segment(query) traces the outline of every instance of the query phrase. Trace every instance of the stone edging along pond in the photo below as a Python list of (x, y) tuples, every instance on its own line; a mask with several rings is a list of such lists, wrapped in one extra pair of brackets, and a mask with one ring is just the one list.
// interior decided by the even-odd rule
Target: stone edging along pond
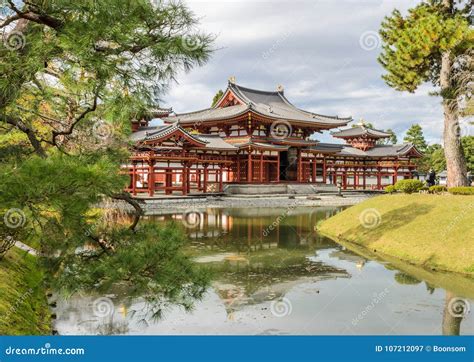
[[(199, 198), (174, 198), (141, 200), (141, 205), (147, 215), (157, 215), (178, 212), (184, 212), (190, 210), (200, 210), (208, 208), (274, 208), (297, 207), (339, 206), (352, 206), (365, 200), (370, 196), (363, 194), (340, 197), (333, 195), (322, 196), (318, 195), (308, 196), (297, 195), (293, 197), (281, 196), (249, 197), (227, 196)], [(127, 203), (120, 201), (116, 201), (99, 206), (107, 208), (114, 208), (126, 211), (133, 211), (133, 208)]]

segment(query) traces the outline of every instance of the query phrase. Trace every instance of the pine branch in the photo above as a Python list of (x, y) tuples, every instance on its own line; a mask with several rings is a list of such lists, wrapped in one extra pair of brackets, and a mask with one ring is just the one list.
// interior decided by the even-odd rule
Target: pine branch
[(132, 206), (135, 210), (134, 217), (134, 219), (132, 223), (129, 228), (130, 230), (134, 231), (140, 219), (143, 214), (144, 213), (142, 208), (138, 201), (132, 198), (130, 194), (126, 192), (124, 192), (120, 193), (112, 194), (111, 197), (116, 200), (122, 200), (126, 202)]
[(41, 144), (41, 141), (36, 137), (37, 132), (30, 127), (20, 119), (11, 117), (5, 115), (1, 118), (7, 123), (14, 126), (21, 131), (26, 134), (35, 152), (38, 156), (42, 158), (46, 158), (47, 156), (45, 151)]

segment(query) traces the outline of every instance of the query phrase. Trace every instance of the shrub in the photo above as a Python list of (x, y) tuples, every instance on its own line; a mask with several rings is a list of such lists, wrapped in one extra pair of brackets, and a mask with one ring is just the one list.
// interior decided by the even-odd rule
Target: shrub
[(397, 191), (395, 187), (396, 186), (390, 185), (389, 185), (385, 187), (384, 190), (386, 193), (390, 193), (391, 194), (396, 192)]
[(474, 195), (474, 186), (461, 186), (459, 187), (452, 187), (448, 189), (448, 192), (455, 195)]
[(429, 192), (432, 193), (439, 194), (443, 192), (446, 192), (447, 190), (446, 186), (440, 185), (436, 185), (429, 187)]
[(405, 179), (398, 181), (395, 185), (395, 189), (402, 192), (409, 194), (414, 193), (412, 192), (417, 192), (425, 185), (422, 181), (414, 179)]

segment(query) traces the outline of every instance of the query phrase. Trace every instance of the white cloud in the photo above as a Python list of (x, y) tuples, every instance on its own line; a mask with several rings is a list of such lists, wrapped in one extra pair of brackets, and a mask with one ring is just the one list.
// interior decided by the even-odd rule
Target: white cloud
[[(380, 128), (393, 128), (401, 140), (404, 133), (412, 123), (421, 123), (428, 141), (439, 141), (442, 131), (442, 111), (439, 99), (428, 95), (433, 88), (429, 85), (424, 85), (414, 94), (398, 92), (387, 86), (380, 77), (385, 72), (377, 61), (380, 46), (368, 51), (361, 47), (361, 36), (366, 32), (377, 32), (383, 18), (395, 8), (405, 11), (419, 1), (393, 0), (354, 0), (332, 1), (328, 0), (300, 1), (283, 0), (273, 1), (211, 1), (189, 0), (188, 4), (201, 20), (200, 29), (217, 34), (216, 47), (220, 49), (214, 55), (207, 65), (180, 76), (164, 99), (177, 112), (191, 111), (209, 107), (215, 92), (226, 87), (228, 76), (236, 76), (238, 84), (261, 89), (275, 89), (278, 84), (283, 84), (288, 98), (299, 107), (324, 114), (352, 115), (356, 120), (363, 118)], [(326, 136), (316, 135), (320, 139)]]

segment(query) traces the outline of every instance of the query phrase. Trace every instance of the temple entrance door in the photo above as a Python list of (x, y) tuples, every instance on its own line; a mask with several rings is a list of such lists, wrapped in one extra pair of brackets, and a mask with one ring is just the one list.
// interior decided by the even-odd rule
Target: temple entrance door
[(280, 152), (280, 181), (297, 181), (297, 148), (290, 147), (287, 151)]

